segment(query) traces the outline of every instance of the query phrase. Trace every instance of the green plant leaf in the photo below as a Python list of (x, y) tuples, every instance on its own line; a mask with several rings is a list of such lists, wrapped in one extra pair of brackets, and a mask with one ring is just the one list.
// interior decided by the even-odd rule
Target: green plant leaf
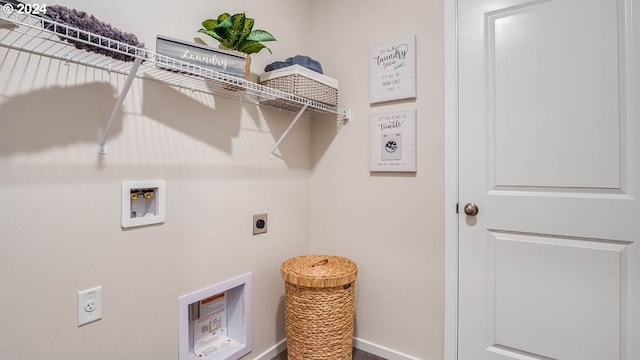
[(262, 30), (253, 30), (245, 40), (262, 42), (271, 41), (276, 41), (276, 40), (269, 32)]
[(266, 48), (271, 54), (271, 50), (261, 43), (259, 42), (248, 40), (246, 40), (239, 45), (237, 50), (247, 54), (257, 53), (258, 52)]
[(254, 19), (245, 17), (242, 34), (241, 39), (240, 37), (239, 43), (243, 42), (250, 34), (252, 30), (254, 23)]
[(212, 32), (214, 28), (218, 25), (218, 21), (215, 19), (208, 19), (202, 22), (203, 29), (204, 28), (207, 30), (211, 30)]
[(225, 39), (222, 38), (214, 31), (203, 28), (201, 29), (200, 29), (197, 31), (208, 35), (220, 42), (221, 42)]
[(213, 30), (220, 38), (224, 39), (225, 44), (224, 46), (229, 48), (233, 48), (232, 25), (231, 17), (229, 17), (224, 20), (218, 23), (218, 25)]
[(237, 50), (238, 45), (241, 37), (244, 26), (244, 19), (245, 17), (243, 13), (239, 13), (232, 16), (219, 23), (217, 27), (214, 30), (219, 36), (223, 38), (228, 45), (224, 45), (229, 48)]
[(231, 15), (227, 13), (222, 13), (224, 14), (220, 14), (217, 19), (219, 24), (226, 20), (232, 17), (231, 16)]
[(229, 49), (234, 49), (235, 51), (235, 47), (236, 45), (232, 43), (232, 41), (228, 39), (223, 39), (223, 41), (221, 41), (221, 44), (224, 48)]
[(239, 45), (242, 37), (245, 25), (245, 18), (246, 18), (244, 13), (234, 14), (231, 18), (232, 22), (231, 35), (233, 40), (232, 41), (235, 46)]

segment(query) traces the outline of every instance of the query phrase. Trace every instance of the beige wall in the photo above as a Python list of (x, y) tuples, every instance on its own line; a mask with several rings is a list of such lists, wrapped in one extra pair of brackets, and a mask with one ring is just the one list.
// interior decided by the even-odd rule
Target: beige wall
[[(313, 148), (314, 168), (311, 179), (311, 252), (334, 253), (352, 258), (359, 265), (359, 277), (357, 281), (356, 337), (422, 359), (443, 359), (444, 228), (443, 201), (444, 184), (443, 59), (443, 12), (441, 0), (383, 0), (374, 2), (366, 0), (318, 0), (313, 3), (314, 29), (323, 28), (312, 33), (313, 53), (321, 58), (326, 71), (340, 79), (340, 102), (353, 110), (353, 121), (341, 129), (337, 135), (331, 127), (314, 121), (312, 141), (319, 146)], [(373, 107), (369, 105), (369, 46), (375, 44), (404, 37), (413, 34), (417, 36), (417, 100)], [(369, 173), (369, 114), (390, 109), (417, 109), (417, 174)], [(336, 135), (330, 147), (325, 147), (322, 143)]]
[[(310, 251), (351, 256), (359, 264), (356, 337), (424, 360), (442, 359), (443, 323), (443, 113), (442, 6), (441, 1), (290, 0), (134, 1), (91, 2), (66, 0), (61, 4), (87, 11), (121, 29), (135, 33), (153, 51), (156, 33), (187, 40), (197, 36), (200, 21), (224, 11), (245, 11), (256, 20), (256, 27), (270, 30), (280, 41), (270, 44), (274, 55), (264, 52), (253, 56), (252, 71), (259, 74), (266, 63), (297, 54), (309, 54), (321, 61), (326, 73), (340, 81), (340, 104), (353, 109), (354, 120), (336, 133), (336, 122), (328, 118), (301, 121), (281, 145), (281, 158), (269, 159), (269, 150), (294, 115), (202, 94), (178, 91), (150, 81), (136, 80), (126, 100), (124, 110), (108, 140), (109, 154), (96, 155), (98, 132), (105, 124), (125, 77), (0, 48), (0, 340), (0, 359), (176, 359), (177, 350), (177, 297), (248, 271), (254, 272), (253, 351), (246, 359), (252, 359), (284, 338), (282, 311), (283, 287), (278, 267), (285, 258)], [(368, 103), (368, 45), (416, 33), (418, 41), (418, 100), (371, 109)], [(418, 172), (414, 175), (376, 175), (368, 173), (369, 112), (391, 108), (418, 110)], [(167, 221), (163, 225), (127, 230), (120, 228), (120, 185), (122, 180), (165, 179), (167, 184)], [(102, 284), (104, 312), (102, 321), (80, 328), (76, 326), (76, 291)], [(250, 234), (251, 215), (269, 212), (269, 233), (255, 237)]]
[[(278, 265), (288, 257), (308, 251), (310, 151), (310, 122), (302, 122), (281, 146), (282, 159), (269, 159), (270, 148), (292, 119), (291, 114), (206, 95), (181, 92), (150, 81), (135, 80), (123, 112), (108, 141), (108, 155), (96, 155), (98, 132), (105, 125), (125, 77), (76, 66), (67, 67), (56, 61), (0, 48), (0, 359), (177, 359), (177, 297), (249, 271), (253, 272), (254, 289), (253, 320), (254, 357), (284, 338), (281, 298), (284, 292)], [(84, 10), (124, 30), (137, 34), (153, 50), (156, 33), (188, 40), (194, 37), (201, 21), (227, 10), (232, 12), (244, 9), (257, 19), (257, 27), (272, 31), (279, 40), (272, 45), (273, 57), (267, 51), (253, 56), (253, 71), (258, 73), (267, 62), (295, 54), (307, 41), (307, 32), (290, 32), (289, 27), (304, 28), (309, 21), (309, 4), (295, 0), (245, 1), (140, 1), (116, 0), (108, 2), (66, 0), (65, 5)], [(120, 187), (123, 180), (165, 179), (167, 187), (167, 217), (165, 225), (125, 230), (120, 227)], [(103, 320), (77, 328), (76, 291), (99, 285), (103, 285)], [(255, 237), (251, 235), (252, 214), (269, 212), (269, 233)], [(273, 7), (289, 19), (287, 23), (269, 13)]]

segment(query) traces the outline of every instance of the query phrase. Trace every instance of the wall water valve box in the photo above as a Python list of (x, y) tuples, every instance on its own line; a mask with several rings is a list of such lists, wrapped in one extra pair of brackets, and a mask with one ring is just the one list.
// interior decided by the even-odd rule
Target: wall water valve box
[(122, 222), (121, 226), (125, 228), (139, 226), (161, 223), (165, 222), (165, 182), (161, 180), (153, 181), (126, 181), (122, 182)]

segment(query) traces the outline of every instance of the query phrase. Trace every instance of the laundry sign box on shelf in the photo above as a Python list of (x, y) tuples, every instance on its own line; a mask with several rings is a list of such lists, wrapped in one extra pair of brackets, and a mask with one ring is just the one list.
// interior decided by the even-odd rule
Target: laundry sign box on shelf
[(160, 67), (165, 67), (174, 70), (193, 70), (193, 69), (173, 63), (172, 59), (195, 65), (218, 72), (243, 78), (246, 78), (249, 72), (249, 58), (243, 53), (219, 49), (158, 35), (156, 41), (156, 52), (160, 55), (168, 56), (168, 59), (161, 57), (158, 60)]

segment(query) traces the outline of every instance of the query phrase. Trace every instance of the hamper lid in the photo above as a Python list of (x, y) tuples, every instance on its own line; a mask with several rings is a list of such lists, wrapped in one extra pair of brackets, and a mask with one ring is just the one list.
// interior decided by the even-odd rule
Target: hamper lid
[(297, 285), (308, 287), (334, 287), (348, 284), (354, 281), (357, 276), (357, 265), (352, 261), (344, 257), (327, 255), (305, 255), (291, 258), (282, 263), (281, 268), (281, 274), (283, 279), (288, 282)]

